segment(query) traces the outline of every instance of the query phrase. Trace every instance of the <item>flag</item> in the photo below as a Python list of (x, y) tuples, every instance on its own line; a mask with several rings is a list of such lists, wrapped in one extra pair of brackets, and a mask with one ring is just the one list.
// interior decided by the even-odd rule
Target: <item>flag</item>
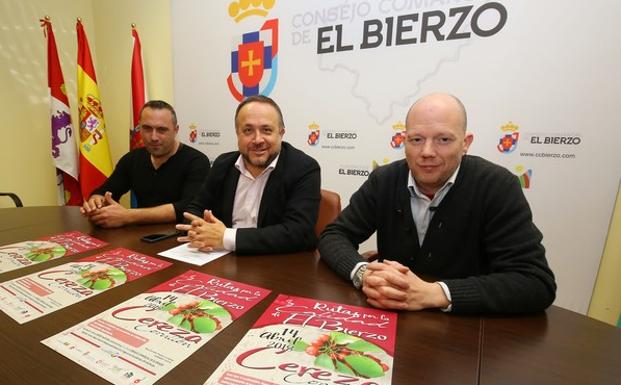
[(134, 26), (132, 24), (132, 31), (133, 49), (131, 67), (131, 91), (132, 99), (130, 137), (130, 150), (144, 146), (140, 133), (139, 128), (140, 111), (146, 101), (147, 95), (146, 84), (144, 78), (141, 44), (138, 33)]
[(47, 17), (40, 20), (47, 40), (48, 86), (50, 94), (51, 140), (52, 144), (51, 151), (56, 169), (58, 192), (58, 201), (60, 205), (82, 205), (82, 196), (78, 180), (79, 174), (77, 148), (71, 120), (69, 103), (59, 59), (53, 31), (50, 19)]
[(78, 105), (80, 124), (80, 184), (83, 197), (88, 198), (94, 189), (101, 185), (112, 172), (112, 164), (104, 119), (94, 67), (87, 39), (81, 20), (78, 19), (76, 27), (77, 31), (78, 45), (77, 73), (78, 81)]
[[(141, 135), (139, 124), (141, 107), (145, 104), (147, 96), (146, 83), (144, 79), (143, 63), (142, 56), (141, 44), (138, 33), (134, 25), (132, 25), (132, 33), (133, 47), (131, 67), (131, 91), (132, 99), (130, 129), (130, 150), (144, 146)], [(130, 198), (132, 208), (137, 207), (137, 199), (133, 191), (131, 191)]]

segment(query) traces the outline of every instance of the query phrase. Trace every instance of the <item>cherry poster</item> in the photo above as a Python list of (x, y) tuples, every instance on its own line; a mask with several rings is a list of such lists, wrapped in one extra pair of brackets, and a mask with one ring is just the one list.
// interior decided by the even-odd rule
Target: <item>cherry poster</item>
[(345, 305), (324, 301), (283, 295), (279, 295), (224, 361), (204, 384), (248, 385), (301, 384), (328, 384), (387, 385), (391, 383), (396, 330), (397, 314), (381, 310)]
[(0, 283), (0, 309), (19, 323), (22, 324), (86, 299), (167, 267), (172, 263), (122, 248), (110, 250), (22, 277), (8, 281)]
[(22, 242), (0, 246), (0, 273), (2, 273), (65, 256), (68, 256), (79, 253), (100, 248), (107, 245), (107, 243), (80, 232), (75, 231), (40, 238), (36, 240)]
[(50, 338), (41, 342), (108, 381), (117, 384), (152, 384), (200, 348), (212, 338), (268, 295), (268, 290), (190, 270), (154, 288)]

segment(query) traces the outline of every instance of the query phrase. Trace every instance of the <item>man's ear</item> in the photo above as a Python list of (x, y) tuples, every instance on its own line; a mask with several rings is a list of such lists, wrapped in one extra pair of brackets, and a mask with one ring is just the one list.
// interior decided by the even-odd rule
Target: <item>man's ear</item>
[(464, 139), (464, 144), (463, 153), (466, 154), (468, 149), (472, 143), (474, 139), (474, 134), (470, 132), (466, 132)]

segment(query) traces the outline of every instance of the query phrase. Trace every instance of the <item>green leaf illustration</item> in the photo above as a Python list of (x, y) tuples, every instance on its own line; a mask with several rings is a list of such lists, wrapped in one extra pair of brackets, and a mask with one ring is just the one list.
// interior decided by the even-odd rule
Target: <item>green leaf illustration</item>
[(66, 252), (65, 248), (61, 246), (57, 246), (50, 248), (41, 248), (42, 244), (32, 244), (29, 252), (25, 254), (26, 258), (36, 262), (40, 262), (59, 257), (63, 256)]
[(194, 328), (196, 332), (201, 333), (210, 333), (216, 330), (217, 324), (214, 320), (208, 317), (201, 317), (194, 320)]
[(197, 308), (203, 310), (220, 308), (220, 306), (212, 302), (207, 300), (202, 300), (197, 306)]
[(179, 314), (173, 316), (168, 319), (168, 322), (176, 326), (179, 326), (184, 319), (183, 315)]
[(204, 310), (204, 312), (215, 317), (220, 318), (230, 317), (230, 316), (229, 312), (225, 309), (221, 307), (216, 308)]
[(351, 350), (363, 352), (383, 352), (385, 351), (376, 345), (367, 341), (361, 339), (361, 340), (356, 341), (349, 344), (345, 346)]
[(52, 258), (52, 254), (46, 253), (42, 254), (34, 254), (34, 257), (29, 259), (33, 260), (31, 261), (39, 262), (46, 261)]
[(294, 344), (293, 347), (293, 351), (300, 352), (302, 352), (310, 345), (305, 342), (301, 340), (297, 340)]
[(176, 308), (176, 305), (173, 303), (169, 303), (164, 305), (159, 309), (167, 312), (171, 310)]
[(380, 364), (379, 364), (374, 360), (370, 358), (357, 354), (353, 354), (345, 357), (345, 361), (357, 372), (362, 375), (369, 378), (374, 378), (383, 376), (384, 372)]
[(334, 340), (336, 344), (342, 345), (343, 344), (348, 344), (362, 339), (358, 338), (360, 337), (356, 337), (340, 332), (331, 332), (330, 334), (330, 338)]
[(187, 320), (184, 320), (179, 326), (184, 329), (191, 331), (192, 329), (191, 323)]
[(348, 366), (341, 362), (342, 361), (337, 360), (336, 363), (336, 371), (340, 373), (344, 373), (346, 374), (355, 376), (356, 375)]
[(102, 279), (95, 281), (96, 282), (92, 285), (92, 289), (97, 290), (103, 290), (108, 288), (112, 286), (112, 281), (107, 279)]
[(112, 268), (107, 271), (107, 274), (111, 277), (118, 281), (119, 280), (124, 280), (126, 279), (126, 275), (125, 272), (117, 268)]
[(333, 362), (329, 355), (325, 353), (323, 353), (316, 357), (314, 363), (316, 366), (325, 368), (334, 371), (335, 367)]
[(93, 283), (90, 279), (84, 278), (77, 280), (78, 283), (88, 288), (92, 288), (91, 287)]

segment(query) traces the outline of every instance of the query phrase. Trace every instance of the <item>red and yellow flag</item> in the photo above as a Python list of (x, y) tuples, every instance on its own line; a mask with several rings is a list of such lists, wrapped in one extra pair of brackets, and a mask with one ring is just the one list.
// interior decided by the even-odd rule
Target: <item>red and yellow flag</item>
[(72, 125), (68, 98), (66, 92), (64, 80), (57, 51), (54, 34), (50, 20), (47, 16), (46, 19), (40, 19), (47, 41), (48, 84), (50, 95), (51, 133), (52, 145), (51, 150), (56, 169), (59, 205), (82, 205), (82, 197), (78, 180), (79, 173), (78, 166), (77, 146), (73, 134), (74, 130)]
[(78, 92), (80, 128), (80, 182), (82, 194), (86, 200), (91, 195), (92, 191), (103, 183), (112, 172), (112, 164), (102, 107), (94, 67), (91, 56), (87, 38), (79, 18), (76, 25), (78, 42), (78, 57), (77, 61), (78, 67), (77, 75), (78, 81)]

